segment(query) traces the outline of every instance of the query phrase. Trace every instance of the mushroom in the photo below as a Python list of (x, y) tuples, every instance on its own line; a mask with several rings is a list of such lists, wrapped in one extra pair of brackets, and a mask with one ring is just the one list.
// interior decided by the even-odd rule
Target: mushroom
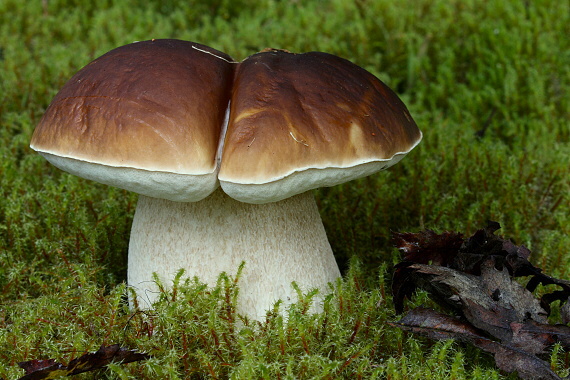
[(82, 177), (139, 193), (129, 244), (128, 285), (135, 287), (139, 301), (152, 303), (157, 293), (153, 272), (166, 284), (180, 268), (210, 284), (215, 284), (220, 272), (235, 274), (241, 263), (245, 262), (239, 284), (238, 311), (258, 320), (279, 298), (286, 303), (296, 302), (296, 294), (291, 285), (294, 280), (302, 290), (318, 288), (324, 293), (328, 284), (340, 275), (311, 190), (323, 186), (332, 186), (382, 170), (396, 163), (421, 141), (421, 134), (405, 106), (390, 89), (370, 73), (346, 60), (329, 54), (316, 52), (294, 54), (281, 50), (268, 49), (237, 63), (228, 55), (200, 44), (176, 40), (151, 40), (127, 45), (113, 50), (90, 63), (69, 80), (53, 100), (33, 134), (31, 146), (56, 167)]

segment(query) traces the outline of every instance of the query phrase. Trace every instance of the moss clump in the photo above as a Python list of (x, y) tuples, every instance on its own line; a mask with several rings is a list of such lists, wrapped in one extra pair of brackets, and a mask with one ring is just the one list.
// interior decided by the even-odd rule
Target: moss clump
[[(385, 323), (396, 319), (384, 284), (395, 254), (389, 239), (390, 230), (449, 229), (470, 233), (490, 219), (502, 223), (502, 234), (533, 250), (532, 262), (557, 278), (567, 278), (570, 265), (570, 177), (569, 173), (570, 45), (570, 4), (559, 1), (522, 2), (423, 0), (404, 2), (348, 0), (289, 2), (262, 0), (176, 2), (172, 1), (29, 1), (3, 0), (0, 9), (0, 378), (17, 378), (24, 373), (15, 363), (38, 358), (54, 358), (63, 362), (104, 345), (116, 343), (153, 354), (152, 360), (122, 366), (117, 364), (95, 375), (99, 378), (388, 378), (501, 378), (487, 357), (450, 341), (435, 344), (405, 336)], [(324, 314), (304, 314), (302, 302), (286, 311), (288, 322), (272, 310), (260, 326), (233, 314), (234, 280), (222, 277), (218, 286), (208, 290), (197, 280), (179, 280), (175, 294), (167, 292), (151, 312), (133, 312), (126, 307), (126, 250), (136, 195), (79, 179), (57, 170), (28, 148), (32, 131), (53, 96), (72, 74), (96, 57), (117, 46), (152, 38), (177, 38), (201, 42), (241, 59), (266, 47), (299, 51), (320, 50), (346, 57), (377, 75), (402, 97), (425, 135), (423, 143), (398, 165), (385, 172), (349, 184), (316, 191), (327, 233), (345, 275), (327, 301)], [(551, 360), (560, 371), (567, 356), (558, 349)], [(416, 302), (428, 302), (421, 295)]]

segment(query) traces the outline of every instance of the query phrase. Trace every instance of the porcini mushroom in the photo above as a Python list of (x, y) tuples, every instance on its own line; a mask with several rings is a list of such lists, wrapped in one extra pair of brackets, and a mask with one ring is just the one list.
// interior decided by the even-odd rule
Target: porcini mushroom
[(421, 134), (405, 106), (391, 90), (371, 74), (346, 60), (324, 53), (294, 54), (279, 50), (266, 50), (238, 63), (227, 55), (203, 45), (177, 40), (153, 40), (127, 45), (113, 50), (90, 63), (70, 79), (54, 99), (34, 132), (30, 146), (57, 167), (76, 175), (140, 193), (131, 233), (128, 263), (128, 283), (137, 289), (139, 300), (152, 302), (157, 292), (151, 277), (154, 271), (166, 284), (180, 268), (212, 285), (222, 271), (233, 275), (242, 261), (246, 263), (240, 279), (238, 311), (258, 319), (279, 299), (288, 303), (296, 300), (291, 284), (294, 280), (304, 290), (315, 288), (323, 290), (340, 275), (311, 191), (317, 187), (334, 185), (379, 171), (394, 164), (420, 142)]

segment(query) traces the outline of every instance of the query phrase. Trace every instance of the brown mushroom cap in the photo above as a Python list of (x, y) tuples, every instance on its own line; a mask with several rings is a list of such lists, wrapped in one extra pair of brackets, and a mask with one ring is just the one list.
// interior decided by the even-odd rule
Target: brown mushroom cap
[(421, 140), (421, 134), (405, 106), (390, 89), (370, 73), (345, 59), (321, 52), (294, 54), (279, 50), (269, 50), (256, 54), (237, 64), (228, 55), (197, 43), (175, 40), (153, 40), (130, 44), (113, 50), (90, 63), (70, 79), (54, 99), (34, 132), (30, 146), (57, 167), (76, 175), (153, 197), (185, 202), (198, 201), (209, 195), (220, 184), (229, 196), (239, 201), (251, 203), (275, 202), (320, 186), (331, 186), (371, 174), (395, 164)]
[(233, 71), (232, 59), (228, 55), (203, 45), (179, 40), (153, 40), (130, 44), (113, 50), (90, 63), (72, 77), (55, 97), (32, 136), (31, 147), (41, 153), (56, 166), (77, 175), (147, 195), (175, 200), (199, 200), (213, 191), (218, 186), (216, 154), (229, 100)]
[(234, 81), (230, 117), (223, 150), (219, 179), (224, 191), (237, 200), (252, 203), (274, 202), (320, 186), (331, 186), (387, 168), (397, 162), (421, 140), (421, 133), (404, 105), (394, 92), (369, 72), (346, 60), (329, 54), (316, 52), (295, 55), (278, 49), (253, 55), (239, 64)]

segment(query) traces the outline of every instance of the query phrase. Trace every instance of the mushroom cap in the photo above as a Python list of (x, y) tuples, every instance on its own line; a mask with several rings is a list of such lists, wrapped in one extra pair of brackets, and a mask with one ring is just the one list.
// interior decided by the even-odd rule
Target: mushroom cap
[(152, 40), (121, 46), (94, 60), (72, 77), (55, 97), (33, 134), (31, 146), (57, 167), (76, 175), (152, 197), (185, 202), (199, 201), (209, 195), (220, 185), (229, 196), (239, 201), (250, 203), (275, 202), (318, 187), (335, 185), (382, 170), (394, 164), (418, 144), (422, 136), (406, 107), (392, 90), (370, 73), (347, 60), (329, 54), (317, 52), (294, 54), (281, 50), (267, 50), (251, 56), (238, 64), (225, 54), (201, 44), (177, 40)]
[(96, 59), (74, 75), (54, 98), (33, 134), (31, 146), (57, 167), (82, 177), (150, 196), (178, 201), (197, 201), (209, 195), (219, 184), (217, 178), (218, 165), (217, 152), (229, 100), (233, 71), (232, 59), (226, 54), (200, 44), (177, 40), (153, 40), (134, 43), (117, 48)]
[(330, 54), (318, 52), (294, 54), (279, 49), (256, 54), (239, 63), (234, 80), (230, 117), (223, 149), (219, 180), (224, 191), (233, 198), (247, 203), (264, 203), (277, 201), (318, 187), (335, 185), (385, 169), (395, 164), (420, 142), (422, 135), (406, 107), (392, 90), (370, 73), (349, 61)]

